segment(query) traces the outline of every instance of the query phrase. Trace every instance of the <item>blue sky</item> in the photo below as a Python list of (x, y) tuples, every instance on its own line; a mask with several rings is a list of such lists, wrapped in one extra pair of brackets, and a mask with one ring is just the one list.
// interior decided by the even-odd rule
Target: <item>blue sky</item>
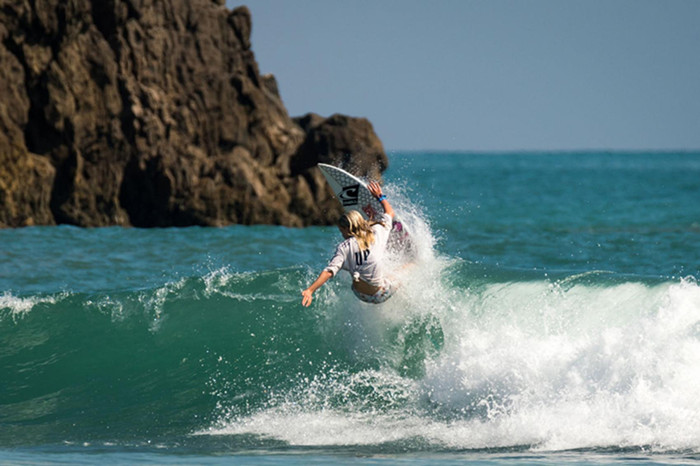
[(275, 74), (285, 106), (293, 117), (313, 111), (324, 116), (338, 113), (369, 118), (388, 151), (425, 149), (481, 151), (609, 149), (614, 150), (700, 150), (700, 0), (653, 0), (483, 0), (250, 0), (243, 2), (227, 0), (229, 9), (245, 3), (253, 16), (252, 47), (262, 73)]

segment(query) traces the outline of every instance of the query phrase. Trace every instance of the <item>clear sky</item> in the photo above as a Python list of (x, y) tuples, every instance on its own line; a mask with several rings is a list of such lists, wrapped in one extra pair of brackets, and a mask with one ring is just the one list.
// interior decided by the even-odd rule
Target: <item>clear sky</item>
[(293, 117), (313, 111), (325, 116), (338, 113), (369, 118), (387, 151), (424, 149), (481, 151), (617, 149), (700, 149), (700, 0), (266, 0), (226, 0), (229, 9), (245, 3), (251, 11), (253, 20), (252, 46), (262, 73), (275, 74), (285, 106)]

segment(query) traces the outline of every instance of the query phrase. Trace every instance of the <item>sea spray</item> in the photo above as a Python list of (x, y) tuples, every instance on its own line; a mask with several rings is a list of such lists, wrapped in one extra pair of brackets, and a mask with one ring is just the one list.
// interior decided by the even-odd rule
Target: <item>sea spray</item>
[[(493, 289), (476, 298), (464, 290), (462, 307), (431, 308), (441, 320), (445, 347), (426, 355), (424, 376), (403, 375), (393, 359), (380, 357), (392, 352), (395, 341), (374, 339), (376, 362), (365, 368), (367, 359), (348, 368), (329, 356), (312, 377), (296, 378), (290, 389), (276, 393), (247, 415), (233, 415), (230, 410), (210, 429), (199, 433), (237, 435), (248, 433), (297, 445), (377, 444), (412, 439), (432, 443), (435, 448), (464, 449), (526, 446), (544, 450), (566, 450), (582, 448), (643, 447), (659, 451), (693, 450), (700, 431), (696, 413), (700, 412), (698, 327), (700, 320), (700, 289), (690, 281), (653, 286), (627, 284), (615, 287), (577, 286), (553, 294), (551, 283), (495, 284), (502, 303), (494, 302)], [(532, 304), (529, 317), (515, 318), (509, 303), (518, 296), (524, 304), (534, 301), (572, 315), (565, 325), (552, 311), (540, 314)], [(598, 310), (591, 316), (574, 308), (577, 301)], [(618, 291), (620, 300), (610, 299)]]

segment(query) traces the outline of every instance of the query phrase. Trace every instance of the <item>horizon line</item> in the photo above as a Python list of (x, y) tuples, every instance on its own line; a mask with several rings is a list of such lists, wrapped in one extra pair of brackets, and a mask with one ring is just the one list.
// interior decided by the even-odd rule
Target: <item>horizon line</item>
[(582, 153), (608, 153), (631, 154), (660, 153), (675, 153), (700, 154), (700, 148), (673, 148), (651, 149), (647, 148), (643, 149), (619, 149), (592, 148), (588, 149), (385, 149), (387, 155), (394, 153), (438, 153), (442, 154), (446, 153), (463, 154), (556, 154), (567, 153), (571, 154)]

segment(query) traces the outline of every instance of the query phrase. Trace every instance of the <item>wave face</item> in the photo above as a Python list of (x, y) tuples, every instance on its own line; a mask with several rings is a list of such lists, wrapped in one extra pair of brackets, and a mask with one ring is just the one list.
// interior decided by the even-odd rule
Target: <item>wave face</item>
[(141, 442), (147, 440), (191, 443), (226, 440), (231, 447), (328, 446), (454, 450), (503, 448), (555, 450), (615, 448), (648, 448), (658, 451), (700, 451), (700, 289), (693, 279), (645, 282), (597, 272), (543, 279), (502, 274), (504, 279), (484, 278), (485, 266), (433, 256), (404, 275), (401, 291), (382, 307), (357, 303), (341, 279), (320, 291), (311, 311), (299, 305), (299, 285), (314, 279), (311, 269), (292, 267), (262, 272), (235, 272), (225, 268), (141, 290), (20, 296), (7, 292), (0, 297), (1, 424), (1, 445), (53, 444), (64, 442)]
[(1, 423), (0, 442), (5, 445), (95, 440), (137, 441), (146, 438), (164, 439), (192, 434), (229, 436), (264, 446), (282, 444), (302, 446), (391, 445), (403, 441), (420, 448), (477, 449), (522, 446), (548, 450), (620, 447), (648, 447), (663, 451), (700, 450), (700, 289), (694, 281), (650, 284), (629, 281), (612, 284), (596, 274), (569, 277), (555, 281), (482, 282), (469, 288), (462, 285), (477, 273), (472, 265), (456, 262), (442, 269), (439, 288), (427, 290), (409, 286), (379, 310), (355, 302), (343, 286), (332, 286), (320, 292), (314, 311), (303, 311), (298, 304), (298, 283), (310, 280), (309, 273), (298, 268), (253, 274), (218, 270), (200, 278), (188, 278), (155, 289), (106, 295), (71, 293), (20, 298), (7, 293), (0, 298), (0, 365), (3, 374)]
[[(387, 188), (416, 242), (415, 265), (396, 269), (402, 288), (381, 307), (359, 303), (349, 289), (349, 277), (338, 277), (319, 290), (310, 309), (300, 306), (300, 290), (313, 280), (339, 238), (334, 228), (235, 227), (220, 229), (157, 230), (42, 228), (0, 232), (1, 244), (8, 244), (0, 272), (0, 448), (97, 444), (103, 448), (157, 448), (204, 453), (305, 449), (372, 453), (494, 451), (539, 452), (566, 451), (678, 453), (698, 455), (700, 446), (700, 289), (694, 277), (651, 273), (646, 259), (637, 274), (624, 260), (618, 272), (614, 258), (601, 269), (585, 266), (559, 267), (561, 254), (550, 252), (554, 260), (523, 268), (526, 254), (521, 250), (508, 257), (494, 234), (492, 257), (485, 246), (473, 261), (456, 252), (464, 237), (450, 240), (455, 215), (425, 213), (401, 182)], [(529, 243), (533, 257), (546, 257), (541, 250), (549, 229)], [(518, 266), (502, 265), (510, 257)]]

